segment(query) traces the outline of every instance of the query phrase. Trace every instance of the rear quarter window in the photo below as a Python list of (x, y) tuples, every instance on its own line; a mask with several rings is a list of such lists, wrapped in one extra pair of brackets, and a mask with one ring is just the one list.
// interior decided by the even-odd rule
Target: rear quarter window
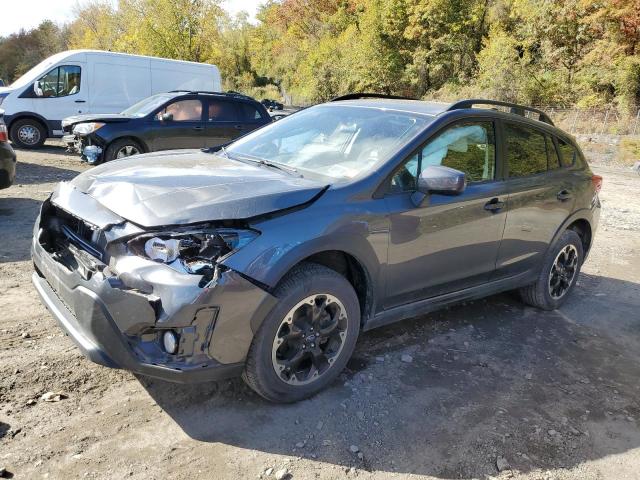
[(578, 158), (578, 153), (575, 147), (569, 143), (558, 137), (558, 144), (560, 152), (560, 158), (562, 167), (571, 167), (577, 164)]
[(248, 121), (253, 121), (258, 120), (263, 118), (262, 112), (254, 105), (246, 103), (239, 103), (241, 113), (243, 120)]

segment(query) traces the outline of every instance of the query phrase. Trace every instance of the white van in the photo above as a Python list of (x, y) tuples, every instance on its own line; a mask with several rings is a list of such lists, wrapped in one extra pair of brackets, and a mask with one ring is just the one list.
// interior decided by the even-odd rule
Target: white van
[(0, 104), (5, 111), (5, 118), (12, 142), (16, 145), (25, 148), (34, 148), (42, 145), (47, 137), (62, 137), (61, 120), (72, 115), (91, 113), (118, 113), (135, 103), (153, 94), (175, 90), (200, 91), (221, 91), (221, 78), (218, 68), (214, 65), (93, 50), (73, 50), (59, 53), (48, 58), (27, 72), (9, 86), (0, 88)]

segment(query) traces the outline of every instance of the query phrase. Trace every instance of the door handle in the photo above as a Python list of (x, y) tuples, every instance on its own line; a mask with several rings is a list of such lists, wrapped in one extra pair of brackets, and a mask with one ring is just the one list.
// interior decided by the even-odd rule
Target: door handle
[(75, 100), (75, 103), (86, 103), (86, 101), (84, 100)]
[(567, 190), (563, 190), (557, 193), (557, 199), (561, 201), (565, 201), (571, 198), (571, 193)]
[(192, 128), (194, 129), (192, 130), (200, 131), (204, 130), (204, 127), (200, 126), (196, 126)]
[(501, 202), (499, 198), (493, 198), (488, 202), (484, 205), (484, 209), (491, 212), (496, 213), (500, 211), (505, 206), (505, 202)]
[(235, 129), (239, 130), (243, 130), (244, 128), (244, 126), (239, 124), (240, 125), (235, 125), (235, 127), (234, 125)]

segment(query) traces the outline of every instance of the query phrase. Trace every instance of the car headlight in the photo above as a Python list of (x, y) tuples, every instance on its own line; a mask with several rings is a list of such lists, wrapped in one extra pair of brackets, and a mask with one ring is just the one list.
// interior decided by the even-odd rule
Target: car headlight
[(100, 122), (90, 122), (86, 123), (81, 123), (74, 126), (73, 130), (73, 134), (80, 136), (85, 136), (90, 134), (96, 131), (105, 125), (104, 123)]
[(132, 253), (160, 263), (169, 264), (179, 263), (188, 273), (199, 274), (205, 274), (213, 271), (215, 262), (222, 257), (240, 249), (259, 235), (257, 231), (246, 229), (219, 228), (221, 229), (206, 229), (181, 232), (173, 232), (149, 234), (144, 234), (129, 241), (127, 245)]

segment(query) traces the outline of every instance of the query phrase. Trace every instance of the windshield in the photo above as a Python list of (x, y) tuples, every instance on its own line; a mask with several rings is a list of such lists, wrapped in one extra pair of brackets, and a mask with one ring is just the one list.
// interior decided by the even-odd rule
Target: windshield
[(337, 179), (349, 179), (374, 168), (379, 164), (387, 160), (411, 138), (430, 122), (428, 118), (415, 114), (370, 107), (338, 105), (323, 105), (301, 111), (241, 138), (226, 149), (226, 153), (232, 158), (266, 161), (289, 166), (301, 171), (308, 171)]
[(39, 76), (47, 71), (49, 66), (50, 66), (57, 62), (59, 56), (53, 56), (44, 60), (29, 70), (13, 82), (10, 86), (10, 88), (18, 88), (23, 86), (29, 83)]
[(172, 95), (166, 94), (157, 94), (144, 99), (121, 112), (124, 115), (129, 115), (137, 117), (143, 117), (149, 114), (158, 108), (168, 100), (172, 98)]

